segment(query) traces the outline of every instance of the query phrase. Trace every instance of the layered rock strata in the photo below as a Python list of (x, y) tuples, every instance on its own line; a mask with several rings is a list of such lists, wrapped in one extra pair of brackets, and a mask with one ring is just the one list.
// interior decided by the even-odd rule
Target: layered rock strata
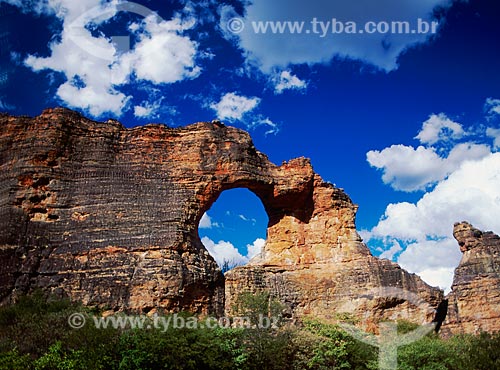
[[(5, 303), (37, 288), (93, 305), (119, 310), (147, 311), (159, 307), (169, 311), (187, 310), (204, 314), (223, 314), (225, 308), (229, 313), (239, 292), (264, 289), (283, 302), (290, 316), (334, 317), (340, 312), (347, 312), (368, 321), (400, 317), (423, 321), (429, 320), (442, 298), (442, 292), (425, 284), (420, 278), (403, 270), (397, 264), (373, 257), (355, 230), (356, 207), (343, 191), (322, 180), (313, 170), (309, 160), (300, 158), (276, 166), (255, 148), (248, 133), (216, 122), (203, 122), (180, 128), (155, 125), (126, 129), (118, 121), (95, 122), (67, 109), (48, 109), (36, 118), (0, 116), (0, 300)], [(225, 189), (246, 187), (260, 198), (269, 217), (267, 241), (262, 254), (249, 265), (227, 273), (226, 282), (219, 269), (200, 241), (196, 227), (202, 216)]]
[(430, 287), (417, 276), (402, 269), (395, 263), (372, 256), (356, 231), (355, 216), (357, 208), (343, 191), (321, 180), (319, 176), (315, 174), (311, 195), (308, 202), (300, 215), (294, 213), (286, 214), (276, 222), (271, 222), (268, 229), (267, 241), (262, 253), (245, 266), (239, 267), (226, 273), (226, 311), (231, 313), (240, 292), (266, 290), (284, 304), (289, 315), (295, 317), (311, 317), (336, 320), (345, 316), (343, 312), (359, 320), (366, 326), (374, 325), (381, 320), (407, 319), (419, 323), (430, 322), (443, 296), (439, 289)]
[(448, 335), (452, 333), (477, 333), (481, 331), (494, 332), (500, 330), (500, 237), (492, 232), (482, 232), (465, 221), (454, 225), (454, 236), (459, 243), (460, 249), (463, 254), (459, 266), (456, 268), (451, 292), (447, 297), (449, 302), (447, 319), (443, 328), (444, 334)]

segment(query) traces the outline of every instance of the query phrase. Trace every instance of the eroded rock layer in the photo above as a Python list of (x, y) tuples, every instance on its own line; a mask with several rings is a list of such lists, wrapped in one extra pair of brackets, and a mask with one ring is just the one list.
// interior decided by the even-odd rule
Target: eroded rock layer
[(492, 232), (482, 232), (465, 221), (454, 225), (454, 236), (459, 243), (460, 249), (463, 254), (459, 266), (456, 268), (451, 293), (447, 296), (449, 303), (447, 321), (443, 329), (445, 334), (456, 333), (477, 333), (481, 331), (493, 332), (500, 330), (500, 237)]
[(163, 125), (150, 125), (127, 130), (117, 121), (93, 122), (70, 110), (58, 109), (44, 111), (38, 118), (0, 116), (0, 299), (5, 301), (36, 288), (68, 295), (90, 305), (101, 305), (115, 309), (125, 308), (146, 310), (153, 307), (207, 313), (223, 313), (224, 283), (222, 274), (199, 240), (197, 226), (202, 215), (225, 189), (246, 186), (262, 199), (272, 222), (276, 222), (285, 214), (302, 209), (312, 191), (313, 171), (307, 159), (297, 159), (278, 167), (269, 162), (265, 156), (257, 152), (247, 132), (215, 123), (199, 123), (183, 128), (169, 128)]
[[(375, 320), (399, 315), (419, 321), (428, 319), (442, 298), (442, 292), (425, 284), (420, 278), (403, 270), (396, 264), (373, 257), (355, 230), (356, 207), (343, 191), (323, 181), (313, 170), (308, 159), (298, 158), (277, 166), (256, 150), (247, 132), (218, 123), (199, 123), (178, 129), (154, 124), (128, 130), (116, 121), (99, 122), (91, 121), (72, 111), (60, 108), (44, 111), (38, 118), (0, 116), (0, 299), (6, 303), (18, 295), (38, 288), (81, 301), (85, 304), (103, 306), (113, 309), (149, 310), (158, 306), (170, 311), (188, 310), (193, 312), (223, 314), (225, 299), (228, 312), (240, 292), (265, 289), (285, 304), (290, 315), (313, 315), (327, 318), (338, 312), (349, 312), (366, 319)], [(225, 189), (246, 187), (260, 198), (269, 217), (267, 242), (262, 254), (249, 265), (229, 272), (224, 295), (224, 277), (201, 243), (197, 231), (199, 219)]]
[(241, 291), (268, 290), (285, 305), (290, 315), (297, 317), (311, 316), (316, 318), (335, 319), (346, 313), (360, 319), (367, 327), (381, 320), (402, 318), (421, 323), (432, 321), (436, 308), (443, 297), (439, 289), (430, 287), (417, 276), (402, 269), (395, 263), (373, 257), (355, 230), (355, 216), (357, 208), (343, 191), (323, 181), (316, 174), (310, 200), (303, 211), (307, 218), (297, 217), (292, 213), (269, 225), (266, 245), (261, 255), (253, 259), (250, 264), (230, 271), (226, 275), (226, 311), (231, 312)]

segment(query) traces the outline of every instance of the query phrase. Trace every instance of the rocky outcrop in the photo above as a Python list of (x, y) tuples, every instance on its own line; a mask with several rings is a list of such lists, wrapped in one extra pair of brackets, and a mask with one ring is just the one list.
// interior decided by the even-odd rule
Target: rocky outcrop
[[(368, 321), (401, 316), (419, 321), (429, 319), (442, 298), (442, 292), (425, 284), (420, 278), (403, 270), (396, 264), (373, 257), (355, 230), (356, 207), (343, 191), (324, 181), (315, 174), (308, 159), (298, 158), (277, 166), (256, 150), (249, 135), (245, 132), (216, 122), (203, 122), (180, 128), (152, 125), (127, 129), (116, 121), (94, 122), (68, 109), (45, 110), (38, 118), (0, 116), (0, 299), (4, 302), (37, 288), (80, 300), (85, 304), (103, 306), (113, 309), (149, 310), (158, 306), (170, 311), (187, 310), (198, 313), (223, 314), (225, 299), (228, 312), (240, 292), (265, 289), (284, 303), (290, 316), (313, 315), (331, 318), (339, 312), (349, 312)], [(201, 243), (197, 231), (199, 219), (225, 189), (246, 187), (260, 198), (269, 217), (267, 242), (261, 255), (249, 265), (228, 272), (226, 280)]]
[(223, 313), (224, 279), (219, 269), (200, 241), (197, 231), (198, 221), (223, 190), (246, 186), (262, 199), (273, 224), (287, 213), (302, 209), (312, 190), (314, 175), (309, 160), (297, 159), (278, 167), (255, 149), (250, 137), (246, 132), (217, 123), (199, 123), (183, 128), (169, 128), (163, 125), (149, 125), (128, 130), (116, 121), (99, 122), (91, 121), (72, 111), (60, 108), (46, 111), (37, 118), (0, 116), (0, 299), (5, 302), (20, 294), (38, 288), (71, 297), (89, 305), (100, 305), (116, 309), (134, 309), (147, 310), (153, 307), (162, 307), (168, 310), (188, 310), (201, 313)]
[(311, 197), (302, 212), (307, 217), (299, 217), (293, 213), (284, 215), (278, 221), (269, 225), (266, 244), (262, 253), (245, 266), (239, 267), (226, 273), (226, 309), (230, 314), (240, 292), (247, 291), (269, 290), (272, 296), (284, 303), (290, 316), (302, 317), (307, 316), (335, 320), (347, 313), (361, 320), (367, 328), (381, 320), (402, 318), (418, 322), (430, 322), (443, 296), (439, 289), (430, 287), (417, 276), (402, 269), (395, 263), (373, 257), (355, 230), (355, 216), (357, 208), (343, 191), (321, 180), (319, 176), (315, 174)]
[(451, 292), (447, 297), (449, 302), (447, 320), (443, 328), (445, 335), (452, 333), (477, 333), (481, 331), (493, 332), (500, 330), (500, 237), (491, 232), (482, 232), (466, 222), (455, 224), (453, 233), (463, 254), (459, 266), (456, 268)]

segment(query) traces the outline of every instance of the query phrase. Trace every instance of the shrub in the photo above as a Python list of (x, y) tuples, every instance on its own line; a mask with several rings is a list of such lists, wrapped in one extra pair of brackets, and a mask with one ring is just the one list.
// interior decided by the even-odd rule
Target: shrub
[[(234, 328), (188, 328), (178, 329), (171, 327), (166, 330), (98, 329), (90, 322), (79, 330), (69, 328), (67, 321), (71, 313), (82, 312), (88, 315), (90, 311), (77, 304), (64, 300), (47, 299), (37, 292), (33, 296), (21, 298), (15, 305), (0, 308), (0, 369), (11, 370), (62, 370), (195, 369), (278, 370), (319, 369), (378, 369), (377, 349), (354, 339), (336, 325), (328, 324), (315, 320), (307, 320), (299, 327), (254, 328), (250, 329)], [(481, 333), (480, 335), (459, 335), (445, 341), (433, 334), (398, 349), (398, 364), (400, 370), (439, 370), (500, 369), (500, 334)], [(254, 324), (258, 324), (260, 316), (280, 315), (282, 309), (281, 305), (264, 292), (255, 295), (243, 294), (238, 302), (239, 312), (252, 318)], [(398, 332), (402, 334), (414, 330), (416, 325), (406, 322), (398, 322)]]
[(476, 336), (470, 335), (461, 335), (451, 338), (449, 342), (453, 347), (454, 351), (460, 362), (461, 369), (470, 369), (481, 370), (500, 369), (500, 332), (494, 333), (492, 334), (483, 332)]
[(398, 368), (404, 370), (444, 370), (448, 369), (452, 370), (459, 369), (460, 364), (454, 349), (450, 344), (450, 343), (435, 336), (427, 336), (415, 342), (405, 346), (399, 347), (398, 352)]
[(295, 350), (294, 369), (340, 369), (344, 368), (349, 369), (376, 369), (376, 349), (373, 347), (358, 341), (351, 337), (336, 325), (328, 324), (323, 323), (317, 320), (309, 320), (304, 323), (304, 328), (296, 332), (294, 338)]
[(28, 355), (24, 355), (20, 354), (16, 348), (5, 352), (0, 352), (0, 369), (5, 370), (17, 370), (21, 369), (28, 370), (32, 369), (32, 358)]

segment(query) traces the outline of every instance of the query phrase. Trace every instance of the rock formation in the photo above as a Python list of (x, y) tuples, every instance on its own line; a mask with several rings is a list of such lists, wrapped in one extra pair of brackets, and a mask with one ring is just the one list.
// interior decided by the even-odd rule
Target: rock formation
[(240, 292), (266, 290), (285, 305), (290, 315), (301, 317), (308, 316), (327, 319), (337, 319), (340, 313), (348, 313), (359, 319), (368, 327), (383, 319), (405, 318), (421, 323), (431, 321), (437, 307), (443, 297), (439, 289), (430, 287), (417, 276), (402, 269), (396, 264), (384, 259), (379, 259), (371, 255), (367, 246), (363, 244), (355, 228), (355, 216), (357, 208), (343, 191), (325, 182), (315, 174), (311, 195), (301, 215), (294, 213), (285, 214), (278, 221), (269, 223), (266, 245), (261, 255), (251, 261), (248, 265), (236, 268), (226, 273), (226, 310), (230, 313)]
[[(118, 121), (95, 122), (67, 109), (59, 108), (45, 111), (36, 118), (0, 116), (0, 300), (4, 302), (37, 288), (94, 305), (115, 309), (148, 310), (158, 306), (170, 311), (187, 310), (198, 313), (223, 314), (225, 299), (228, 312), (239, 292), (265, 289), (285, 304), (290, 315), (313, 315), (333, 318), (337, 312), (349, 312), (369, 321), (400, 316), (420, 321), (430, 318), (442, 298), (442, 292), (425, 284), (420, 278), (403, 270), (397, 264), (373, 257), (355, 230), (356, 207), (343, 191), (324, 181), (315, 173), (308, 159), (299, 158), (277, 166), (256, 150), (249, 135), (245, 132), (216, 122), (195, 124), (179, 129), (154, 124), (126, 130)], [(199, 240), (197, 228), (200, 218), (224, 190), (238, 187), (248, 188), (260, 198), (269, 217), (267, 242), (261, 255), (249, 265), (228, 272), (226, 280)]]
[(466, 222), (455, 224), (453, 233), (463, 254), (459, 266), (456, 268), (451, 292), (447, 297), (449, 302), (447, 320), (443, 329), (446, 336), (452, 333), (477, 333), (481, 331), (495, 332), (500, 330), (500, 237), (491, 232), (482, 232)]

